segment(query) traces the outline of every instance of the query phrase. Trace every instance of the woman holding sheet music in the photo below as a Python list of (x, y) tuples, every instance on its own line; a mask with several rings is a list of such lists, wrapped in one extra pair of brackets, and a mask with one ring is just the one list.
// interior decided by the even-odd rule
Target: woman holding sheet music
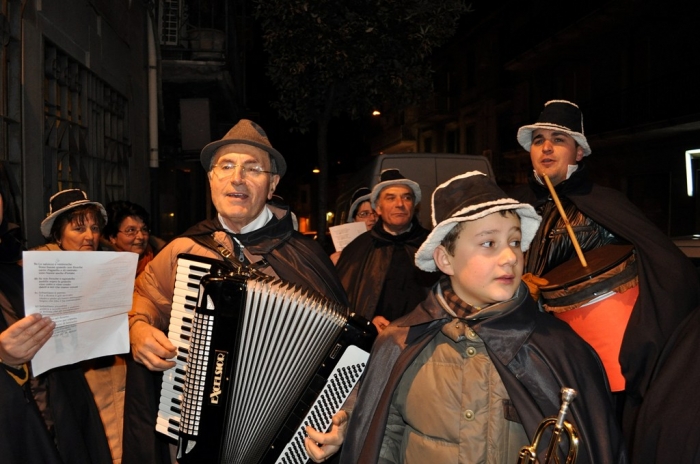
[[(366, 187), (361, 187), (354, 192), (351, 199), (351, 204), (349, 210), (347, 222), (364, 222), (368, 231), (372, 229), (378, 220), (378, 216), (372, 207), (370, 199), (371, 195), (371, 190)], [(335, 265), (342, 252), (338, 251), (333, 253), (330, 258)]]
[(52, 335), (55, 324), (49, 319), (38, 315), (24, 316), (22, 270), (18, 263), (21, 258), (22, 244), (18, 226), (10, 223), (18, 216), (4, 171), (0, 164), (0, 307), (2, 314), (0, 318), (0, 454), (3, 464), (74, 464), (111, 462), (110, 451), (98, 411), (81, 366), (74, 365), (57, 368), (31, 379), (28, 364), (34, 355)]
[[(79, 189), (69, 189), (58, 192), (50, 198), (50, 212), (41, 224), (41, 231), (48, 243), (34, 250), (40, 251), (44, 250), (55, 251), (98, 251), (103, 229), (107, 222), (107, 214), (105, 208), (98, 202), (89, 200), (86, 193)], [(108, 441), (112, 458), (109, 462), (120, 464), (122, 459), (122, 448), (124, 405), (126, 382), (126, 361), (123, 355), (96, 358), (80, 363), (98, 409)]]

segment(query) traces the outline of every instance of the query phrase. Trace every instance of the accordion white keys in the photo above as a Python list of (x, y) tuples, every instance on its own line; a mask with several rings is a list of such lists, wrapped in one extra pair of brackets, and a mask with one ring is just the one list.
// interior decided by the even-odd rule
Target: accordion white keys
[(347, 308), (318, 295), (273, 278), (233, 274), (222, 261), (181, 254), (178, 264), (178, 274), (168, 337), (178, 348), (176, 366), (164, 373), (156, 430), (178, 440), (178, 464), (199, 463), (252, 464), (259, 463), (299, 464), (309, 462), (303, 444), (307, 424), (318, 430), (328, 430), (333, 414), (340, 409), (363, 373), (376, 332), (370, 321), (348, 314)]

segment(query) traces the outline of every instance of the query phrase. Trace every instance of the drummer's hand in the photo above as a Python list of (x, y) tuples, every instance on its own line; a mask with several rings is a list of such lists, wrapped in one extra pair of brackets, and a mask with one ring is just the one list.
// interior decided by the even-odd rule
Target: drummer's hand
[(522, 279), (526, 284), (532, 297), (536, 301), (538, 301), (540, 297), (540, 287), (545, 286), (549, 283), (547, 280), (537, 276), (531, 273), (523, 274)]
[(341, 410), (333, 416), (331, 428), (329, 432), (325, 433), (320, 432), (309, 426), (305, 429), (308, 435), (305, 439), (304, 443), (307, 453), (312, 460), (317, 463), (323, 462), (333, 455), (338, 452), (344, 440), (346, 432), (349, 416), (345, 411)]
[(142, 364), (152, 371), (164, 371), (174, 366), (176, 362), (167, 360), (176, 356), (176, 350), (174, 346), (163, 332), (143, 321), (138, 321), (132, 325), (129, 332), (131, 348), (133, 357), (136, 361)]
[(391, 322), (382, 316), (376, 316), (372, 319), (372, 323), (376, 328), (378, 333), (385, 329), (390, 323)]
[(39, 349), (49, 340), (55, 327), (55, 323), (49, 317), (42, 317), (40, 314), (36, 313), (27, 316), (15, 322), (0, 334), (0, 358), (4, 364), (11, 366), (19, 366), (31, 360)]

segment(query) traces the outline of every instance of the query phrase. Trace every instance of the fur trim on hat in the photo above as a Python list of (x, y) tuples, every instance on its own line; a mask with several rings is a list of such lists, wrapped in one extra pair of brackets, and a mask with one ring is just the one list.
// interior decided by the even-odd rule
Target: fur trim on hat
[(414, 204), (417, 205), (421, 202), (421, 190), (418, 183), (403, 176), (398, 169), (390, 168), (382, 171), (380, 175), (380, 181), (373, 187), (371, 195), (371, 205), (373, 209), (376, 209), (376, 202), (382, 190), (390, 186), (397, 185), (404, 185), (408, 187), (413, 191), (415, 199)]
[(232, 127), (222, 139), (207, 144), (202, 150), (200, 156), (200, 161), (205, 171), (210, 172), (212, 159), (219, 148), (228, 145), (239, 145), (250, 146), (261, 149), (269, 154), (274, 165), (277, 174), (281, 177), (286, 173), (287, 167), (285, 159), (277, 150), (272, 147), (264, 130), (255, 122), (245, 119), (241, 119), (237, 124)]
[(521, 220), (521, 248), (523, 252), (527, 250), (539, 226), (541, 218), (531, 205), (522, 203), (510, 198), (490, 179), (484, 173), (477, 171), (472, 171), (454, 177), (436, 188), (432, 197), (431, 210), (433, 229), (415, 255), (415, 265), (423, 271), (434, 272), (438, 270), (433, 257), (434, 250), (439, 246), (446, 235), (460, 222), (477, 220), (499, 211), (508, 210), (515, 210)]
[(582, 113), (577, 105), (571, 102), (564, 100), (552, 100), (545, 103), (545, 107), (541, 113), (536, 123), (520, 127), (517, 133), (517, 139), (519, 143), (525, 150), (529, 152), (532, 144), (532, 132), (538, 129), (555, 130), (563, 132), (571, 136), (583, 150), (584, 156), (591, 155), (591, 149), (584, 134)]
[(66, 212), (77, 207), (90, 204), (97, 205), (106, 223), (108, 219), (106, 211), (101, 203), (89, 200), (86, 193), (79, 189), (67, 189), (54, 194), (49, 200), (50, 206), (50, 210), (47, 216), (42, 222), (40, 228), (42, 235), (46, 238), (50, 238), (53, 225), (57, 217)]

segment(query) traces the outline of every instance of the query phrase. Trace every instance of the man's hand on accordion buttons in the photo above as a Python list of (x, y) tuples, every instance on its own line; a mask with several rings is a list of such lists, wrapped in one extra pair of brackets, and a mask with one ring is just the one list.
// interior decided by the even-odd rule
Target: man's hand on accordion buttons
[(317, 463), (323, 462), (333, 455), (338, 452), (344, 440), (346, 432), (349, 416), (345, 411), (341, 410), (334, 415), (332, 419), (332, 425), (330, 431), (326, 433), (319, 432), (309, 426), (306, 429), (308, 436), (304, 442), (307, 453), (312, 460)]
[(132, 354), (134, 359), (142, 364), (152, 371), (164, 371), (174, 366), (176, 362), (167, 360), (176, 356), (176, 350), (174, 346), (163, 332), (143, 321), (133, 324), (129, 332)]

